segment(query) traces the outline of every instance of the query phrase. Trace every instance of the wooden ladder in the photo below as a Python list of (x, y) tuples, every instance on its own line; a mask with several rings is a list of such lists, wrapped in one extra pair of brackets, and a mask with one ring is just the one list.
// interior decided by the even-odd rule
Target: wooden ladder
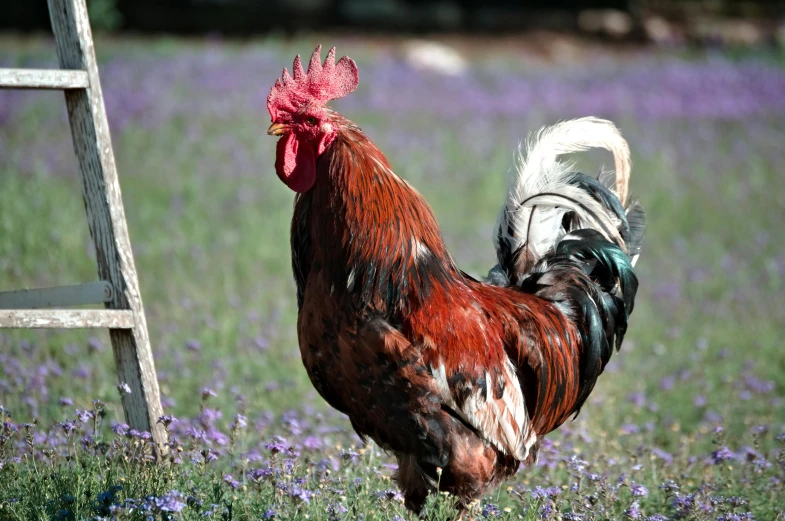
[[(0, 89), (58, 89), (64, 91), (73, 142), (79, 165), (82, 190), (90, 233), (95, 247), (99, 281), (73, 286), (24, 290), (0, 293), (0, 328), (109, 328), (119, 383), (126, 383), (131, 392), (121, 392), (126, 421), (133, 429), (151, 432), (157, 452), (166, 444), (166, 431), (157, 421), (162, 414), (158, 384), (124, 211), (94, 49), (94, 45), (85, 0), (47, 0), (60, 68), (55, 70), (0, 69)], [(44, 309), (101, 303), (105, 303), (105, 309)]]

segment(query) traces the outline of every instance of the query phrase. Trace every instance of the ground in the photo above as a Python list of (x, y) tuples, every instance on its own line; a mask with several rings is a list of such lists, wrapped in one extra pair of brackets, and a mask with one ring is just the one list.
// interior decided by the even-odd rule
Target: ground
[[(283, 42), (276, 39), (244, 41), (115, 38), (98, 40), (99, 62), (125, 204), (166, 413), (176, 418), (169, 426), (175, 440), (169, 465), (154, 467), (147, 460), (149, 440), (124, 426), (108, 337), (104, 332), (1, 332), (0, 342), (0, 519), (80, 519), (89, 517), (207, 519), (409, 519), (390, 479), (395, 465), (376, 446), (362, 447), (345, 418), (329, 409), (313, 390), (299, 360), (295, 328), (296, 302), (287, 240), (293, 195), (273, 174), (274, 139), (267, 136), (266, 94), (283, 66), (321, 42), (357, 59), (361, 88), (334, 106), (365, 129), (394, 166), (432, 204), (457, 263), (468, 272), (483, 275), (494, 262), (490, 235), (517, 144), (540, 125), (591, 114), (614, 119), (630, 142), (634, 162), (631, 190), (649, 211), (650, 227), (638, 269), (641, 285), (628, 336), (578, 418), (547, 438), (539, 462), (473, 508), (475, 519), (781, 519), (785, 492), (785, 357), (783, 353), (785, 254), (783, 250), (785, 135), (785, 57), (773, 50), (750, 52), (600, 48), (564, 39), (552, 53), (508, 39), (497, 45), (482, 39), (463, 45), (471, 62), (467, 74), (454, 77), (413, 69), (403, 59), (396, 42), (324, 35)], [(0, 91), (0, 289), (94, 281), (95, 269), (61, 92)], [(0, 67), (54, 66), (54, 46), (42, 38), (1, 38)], [(448, 520), (450, 497), (433, 499), (424, 517)], [(578, 165), (593, 174), (611, 158), (592, 153)]]

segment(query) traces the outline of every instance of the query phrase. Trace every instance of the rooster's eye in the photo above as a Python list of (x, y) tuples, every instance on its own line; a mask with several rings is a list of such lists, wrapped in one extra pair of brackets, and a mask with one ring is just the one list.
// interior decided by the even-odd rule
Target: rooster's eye
[(314, 117), (309, 117), (305, 120), (307, 124), (312, 126), (317, 124), (317, 119)]

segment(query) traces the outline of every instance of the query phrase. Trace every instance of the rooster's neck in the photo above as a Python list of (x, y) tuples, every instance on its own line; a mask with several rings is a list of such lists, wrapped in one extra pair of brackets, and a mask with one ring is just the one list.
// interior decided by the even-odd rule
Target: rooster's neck
[(295, 211), (295, 222), (307, 218), (310, 238), (314, 245), (313, 257), (329, 279), (329, 287), (355, 301), (363, 307), (371, 307), (384, 312), (404, 311), (422, 301), (434, 288), (450, 284), (460, 273), (454, 266), (442, 239), (434, 214), (423, 198), (407, 183), (395, 174), (381, 151), (353, 124), (343, 124), (343, 130), (319, 160), (317, 168), (317, 180), (313, 188), (299, 199)]

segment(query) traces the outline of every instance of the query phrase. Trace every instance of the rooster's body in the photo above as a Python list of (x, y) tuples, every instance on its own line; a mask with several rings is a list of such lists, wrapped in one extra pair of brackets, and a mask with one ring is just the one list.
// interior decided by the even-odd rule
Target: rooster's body
[[(314, 386), (330, 405), (348, 415), (356, 431), (396, 455), (399, 465), (397, 477), (409, 508), (419, 511), (428, 493), (439, 488), (455, 494), (464, 505), (516, 471), (521, 462), (533, 462), (540, 438), (577, 413), (624, 333), (637, 286), (630, 259), (639, 253), (643, 224), (640, 206), (623, 207), (629, 170), (626, 144), (611, 123), (593, 119), (564, 123), (543, 134), (520, 167), (497, 224), (495, 240), (499, 262), (489, 276), (490, 283), (479, 282), (457, 268), (445, 246), (432, 211), (419, 194), (394, 173), (384, 156), (359, 128), (323, 104), (354, 90), (357, 80), (356, 65), (345, 57), (335, 65), (332, 51), (323, 67), (316, 51), (306, 75), (296, 59), (293, 79), (285, 71), (283, 83), (277, 82), (268, 101), (273, 123), (269, 132), (280, 136), (276, 169), (281, 179), (298, 192), (292, 225), (292, 255), (299, 307), (298, 332), (303, 363)], [(614, 151), (620, 198), (600, 181), (574, 173), (557, 161), (558, 155), (597, 146)]]

